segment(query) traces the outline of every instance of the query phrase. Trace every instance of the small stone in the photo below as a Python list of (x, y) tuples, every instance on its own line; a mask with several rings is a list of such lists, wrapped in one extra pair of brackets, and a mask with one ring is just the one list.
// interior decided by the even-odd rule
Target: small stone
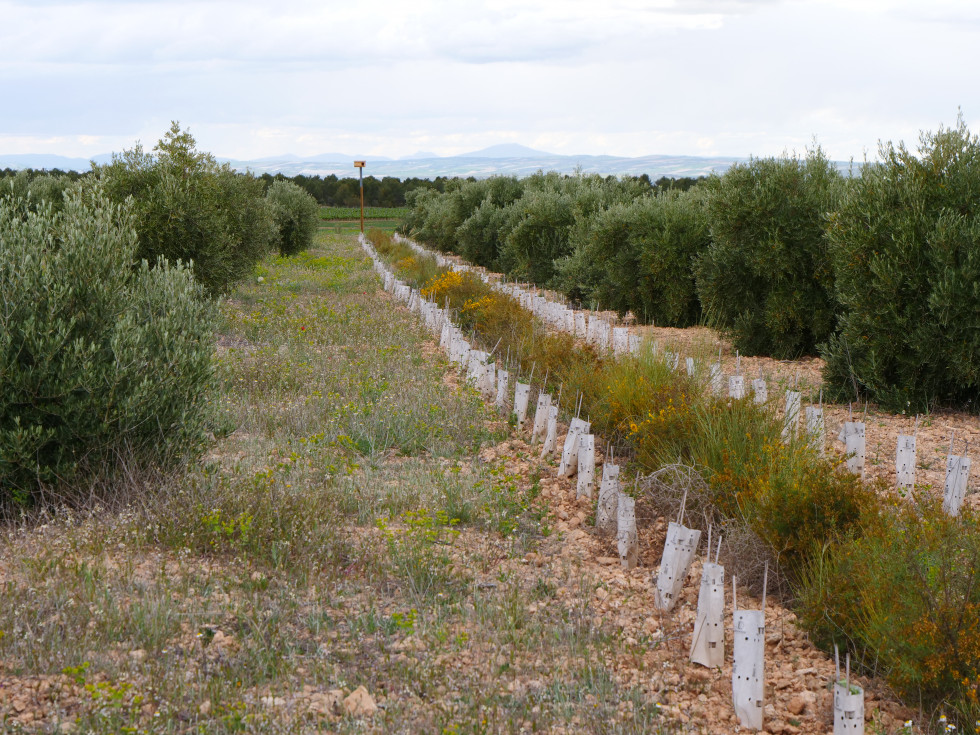
[(800, 696), (795, 696), (790, 699), (786, 709), (793, 715), (798, 715), (802, 713), (805, 708), (806, 704)]
[(393, 651), (398, 652), (404, 652), (425, 651), (427, 647), (424, 641), (420, 640), (414, 636), (410, 635), (401, 641), (396, 643), (392, 648)]
[(208, 716), (211, 710), (211, 703), (209, 700), (205, 700), (200, 704), (198, 709), (199, 713), (203, 716)]
[(335, 689), (327, 692), (315, 692), (310, 697), (309, 711), (315, 714), (327, 716), (339, 715), (344, 697), (343, 690)]
[(347, 697), (343, 701), (343, 707), (347, 714), (353, 717), (364, 717), (373, 715), (377, 710), (377, 706), (374, 700), (365, 687), (362, 685), (357, 688)]

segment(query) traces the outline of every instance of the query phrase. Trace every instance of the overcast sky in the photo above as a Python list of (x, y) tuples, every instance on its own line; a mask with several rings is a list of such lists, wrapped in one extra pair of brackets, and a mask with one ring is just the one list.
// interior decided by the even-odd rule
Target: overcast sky
[(958, 107), (972, 130), (980, 130), (980, 3), (975, 0), (401, 0), (193, 0), (0, 0), (0, 154), (43, 152), (83, 157), (130, 147), (138, 140), (150, 148), (175, 119), (191, 130), (202, 149), (231, 158), (331, 152), (399, 157), (423, 150), (447, 156), (499, 143), (517, 143), (562, 154), (761, 156), (803, 150), (815, 138), (834, 160), (875, 158), (879, 139), (916, 143), (919, 131), (955, 124)]

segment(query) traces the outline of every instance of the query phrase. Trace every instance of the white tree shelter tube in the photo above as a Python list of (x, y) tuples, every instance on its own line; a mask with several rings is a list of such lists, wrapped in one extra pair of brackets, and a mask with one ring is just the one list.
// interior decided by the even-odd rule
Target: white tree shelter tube
[(745, 396), (745, 377), (741, 374), (740, 363), (740, 355), (736, 351), (736, 370), (735, 374), (729, 377), (729, 398), (736, 400), (742, 400)]
[(692, 662), (710, 668), (719, 667), (724, 664), (724, 606), (725, 602), (724, 579), (724, 567), (717, 563), (720, 552), (721, 541), (719, 537), (714, 563), (710, 562), (711, 542), (711, 528), (709, 527), (707, 556), (703, 568), (690, 656)]
[(834, 728), (834, 735), (864, 735), (864, 693), (861, 687), (850, 682), (849, 673), (849, 652), (846, 659), (846, 673), (844, 679), (840, 677), (839, 654), (835, 643), (835, 664), (836, 678), (834, 684), (833, 714)]
[(551, 405), (549, 409), (546, 431), (541, 453), (541, 459), (553, 456), (556, 451), (557, 447), (558, 405)]
[(599, 531), (605, 533), (614, 533), (617, 527), (617, 518), (618, 498), (620, 491), (619, 480), (620, 466), (607, 462), (603, 466), (603, 473), (598, 496), (596, 516), (596, 526)]
[(795, 435), (799, 420), (801, 405), (801, 394), (799, 391), (787, 390), (786, 393), (784, 419), (784, 423), (782, 433), (783, 440), (787, 442)]
[(845, 421), (837, 440), (845, 442), (846, 463), (849, 471), (860, 476), (863, 481), (865, 478), (865, 422)]
[(943, 508), (946, 513), (952, 516), (958, 516), (967, 491), (968, 480), (971, 464), (971, 460), (966, 454), (959, 456), (952, 454), (953, 448), (953, 439), (951, 434), (950, 449), (947, 459), (946, 475), (944, 487), (944, 497)]
[(577, 461), (579, 440), (584, 432), (585, 422), (577, 418), (573, 418), (566, 435), (563, 447), (561, 460), (559, 466), (558, 473), (559, 477), (569, 477), (577, 471)]
[(517, 422), (517, 431), (520, 432), (526, 419), (530, 388), (530, 384), (522, 383), (518, 381), (515, 388), (514, 409)]
[(713, 394), (717, 396), (722, 396), (723, 375), (720, 361), (711, 364), (709, 368), (709, 375), (710, 389)]
[(612, 343), (614, 355), (618, 357), (626, 355), (629, 351), (629, 332), (627, 327), (614, 327), (612, 331)]
[(896, 480), (898, 488), (907, 491), (914, 490), (916, 471), (916, 435), (898, 435), (896, 451)]
[(584, 434), (579, 438), (578, 454), (577, 458), (578, 466), (576, 497), (589, 499), (593, 497), (595, 467), (595, 438), (593, 434)]
[(740, 726), (755, 730), (761, 730), (763, 726), (764, 702), (765, 611), (765, 590), (768, 570), (766, 566), (762, 610), (738, 610), (735, 595), (736, 580), (733, 576), (733, 656), (732, 683), (733, 703), (736, 716)]
[(578, 471), (578, 448), (580, 437), (589, 432), (590, 423), (576, 417), (571, 421), (565, 440), (558, 472), (559, 477), (570, 477)]
[(498, 409), (503, 410), (506, 404), (506, 398), (509, 386), (509, 371), (501, 369), (497, 371), (497, 383), (495, 405)]
[(823, 407), (809, 406), (805, 410), (805, 420), (807, 440), (810, 445), (821, 457), (825, 457), (826, 434)]
[(617, 545), (622, 568), (628, 570), (636, 568), (638, 560), (638, 539), (635, 516), (635, 499), (626, 493), (620, 492), (617, 499)]
[(677, 521), (669, 524), (662, 558), (656, 582), (657, 589), (655, 603), (660, 610), (670, 611), (674, 606), (688, 574), (699, 544), (701, 531), (682, 526), (686, 496), (686, 491)]
[(551, 396), (543, 390), (539, 393), (537, 402), (534, 420), (531, 433), (531, 445), (534, 446), (540, 441), (544, 440), (547, 427), (548, 414), (551, 406)]
[(742, 400), (745, 396), (745, 380), (743, 375), (734, 375), (729, 377), (729, 398), (736, 400)]

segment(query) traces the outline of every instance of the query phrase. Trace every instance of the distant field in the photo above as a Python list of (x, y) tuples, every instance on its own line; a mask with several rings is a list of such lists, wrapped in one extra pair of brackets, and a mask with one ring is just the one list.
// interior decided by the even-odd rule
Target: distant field
[[(364, 212), (365, 220), (399, 220), (405, 217), (410, 211), (409, 207), (365, 207)], [(360, 219), (360, 207), (331, 207), (321, 206), (320, 211), (320, 220), (334, 221), (339, 220)]]
[[(337, 234), (357, 233), (360, 228), (360, 223), (359, 218), (350, 220), (339, 220), (321, 221), (319, 229), (322, 232)], [(401, 222), (399, 219), (369, 219), (365, 217), (365, 231), (373, 229), (379, 229), (389, 233), (394, 232)]]

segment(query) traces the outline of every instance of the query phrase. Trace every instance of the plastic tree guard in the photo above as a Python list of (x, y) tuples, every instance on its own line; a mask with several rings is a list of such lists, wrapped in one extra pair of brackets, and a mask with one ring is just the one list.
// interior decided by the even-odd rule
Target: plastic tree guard
[(949, 455), (947, 459), (946, 475), (944, 489), (944, 500), (943, 507), (945, 512), (952, 516), (958, 516), (967, 491), (968, 480), (971, 464), (971, 459), (965, 456)]
[(898, 488), (908, 491), (912, 490), (915, 484), (916, 456), (916, 437), (908, 435), (899, 435), (897, 440), (896, 457), (896, 478)]
[(551, 396), (542, 390), (538, 397), (534, 420), (532, 427), (531, 438), (531, 444), (534, 445), (539, 441), (543, 441), (547, 427), (548, 412), (551, 406)]
[(865, 479), (865, 423), (849, 421), (844, 423), (838, 438), (845, 443), (846, 462), (849, 471)]
[(724, 566), (706, 561), (703, 565), (697, 612), (691, 646), (691, 662), (712, 668), (724, 665), (724, 611), (725, 603), (724, 580)]
[(517, 382), (515, 387), (514, 410), (517, 421), (517, 430), (520, 432), (526, 419), (529, 398), (530, 384), (526, 384)]
[(576, 493), (577, 498), (586, 498), (591, 499), (593, 495), (595, 467), (595, 442), (593, 434), (584, 434), (579, 439), (577, 460), (578, 464), (578, 471)]
[(628, 570), (635, 568), (638, 560), (638, 540), (635, 517), (635, 499), (625, 493), (620, 492), (617, 499), (617, 545), (622, 567)]
[(729, 397), (736, 400), (739, 400), (745, 397), (745, 378), (741, 375), (734, 375), (729, 377)]
[(611, 533), (615, 531), (617, 526), (617, 501), (620, 490), (619, 481), (620, 466), (608, 462), (603, 465), (603, 473), (598, 496), (596, 516), (596, 527), (600, 532)]
[(679, 522), (669, 522), (663, 555), (656, 583), (657, 587), (655, 603), (659, 609), (669, 611), (675, 605), (697, 550), (701, 534), (700, 530), (687, 528)]
[(799, 391), (787, 390), (786, 395), (783, 427), (782, 432), (783, 439), (788, 442), (796, 433), (796, 429), (799, 422), (800, 411), (801, 407), (801, 394)]
[(826, 434), (823, 408), (815, 406), (808, 406), (805, 410), (805, 419), (806, 433), (808, 441), (815, 451), (817, 451), (821, 457), (825, 456)]

